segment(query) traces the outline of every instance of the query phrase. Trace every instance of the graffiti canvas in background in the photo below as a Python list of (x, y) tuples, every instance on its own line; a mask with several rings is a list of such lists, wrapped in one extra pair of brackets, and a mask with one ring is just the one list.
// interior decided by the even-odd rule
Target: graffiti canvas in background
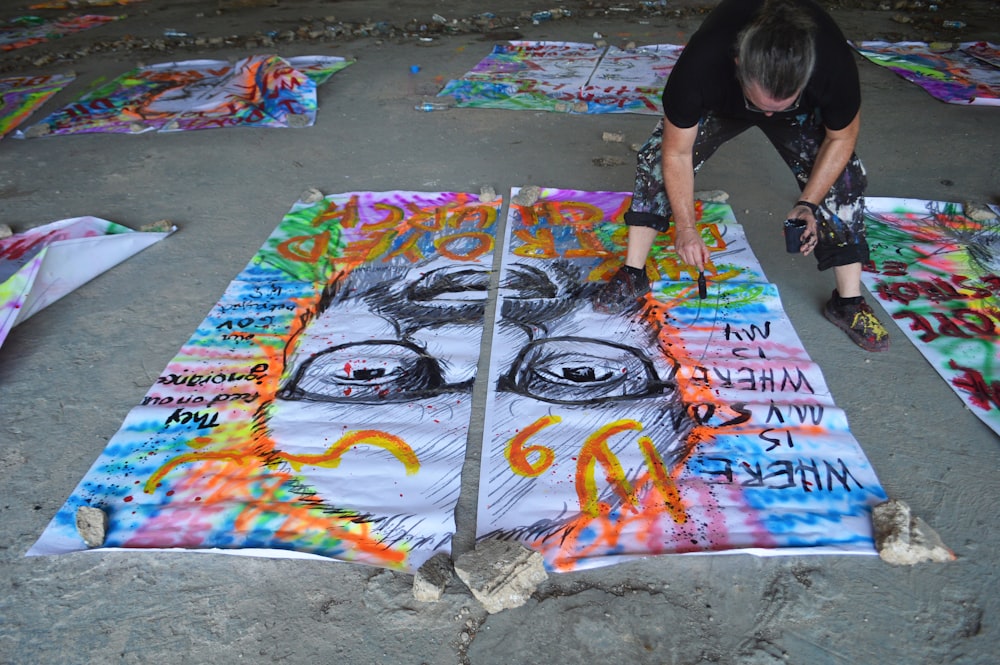
[(0, 79), (0, 137), (5, 136), (20, 125), (29, 115), (68, 84), (74, 80), (75, 76), (71, 74), (57, 74), (35, 76), (13, 77)]
[(68, 34), (97, 27), (122, 18), (118, 16), (88, 15), (70, 16), (52, 20), (34, 16), (21, 16), (0, 24), (0, 51), (8, 51), (29, 46), (61, 37)]
[(299, 56), (286, 59), (270, 54), (247, 57), (234, 64), (224, 61), (198, 60), (166, 63), (137, 68), (108, 83), (95, 88), (76, 101), (51, 114), (25, 132), (28, 137), (98, 132), (121, 133), (167, 132), (241, 126), (268, 127), (305, 127), (314, 125), (318, 106), (317, 87), (338, 71), (350, 65), (351, 61), (335, 56)]
[(967, 42), (949, 46), (948, 50), (938, 50), (923, 42), (897, 42), (866, 41), (852, 44), (860, 54), (875, 64), (886, 67), (901, 77), (918, 85), (939, 100), (953, 104), (1000, 105), (1000, 52), (997, 45), (986, 42)]
[(864, 283), (896, 321), (908, 337), (971, 410), (996, 433), (1000, 434), (1000, 256), (1000, 222), (995, 215), (968, 216), (962, 205), (937, 201), (885, 198), (870, 198), (866, 201), (871, 260), (862, 276)]
[(137, 231), (104, 219), (87, 216), (57, 221), (0, 239), (0, 345), (13, 327), (95, 277), (172, 233), (177, 227), (164, 231)]
[(101, 7), (122, 6), (135, 4), (146, 0), (54, 0), (54, 1), (38, 3), (29, 5), (28, 9), (33, 10), (60, 9), (77, 9), (91, 7)]
[(458, 107), (493, 108), (581, 113), (632, 113), (662, 115), (661, 97), (664, 83), (683, 47), (667, 44), (640, 46), (630, 50), (584, 43), (514, 41), (495, 46), (493, 52), (460, 79), (449, 81), (438, 94), (453, 97)]
[(449, 552), (471, 414), (472, 386), (479, 356), (499, 200), (485, 203), (466, 193), (356, 192), (296, 203), (126, 420), (28, 554), (54, 554), (86, 549), (73, 521), (79, 506), (99, 508), (109, 515), (106, 548), (178, 548), (334, 558), (411, 571), (436, 552)]
[(701, 300), (692, 268), (678, 264), (670, 236), (661, 236), (651, 260), (656, 272), (653, 297), (633, 314), (608, 316), (590, 306), (592, 293), (618, 268), (628, 234), (621, 218), (631, 202), (627, 193), (547, 190), (533, 207), (510, 205), (493, 342), (480, 483), (477, 537), (515, 540), (543, 554), (548, 568), (562, 572), (657, 554), (731, 551), (874, 554), (869, 509), (886, 498), (881, 485), (827, 387), (819, 367), (811, 361), (783, 311), (776, 287), (767, 281), (728, 205), (699, 202), (699, 228), (713, 254), (706, 297)]

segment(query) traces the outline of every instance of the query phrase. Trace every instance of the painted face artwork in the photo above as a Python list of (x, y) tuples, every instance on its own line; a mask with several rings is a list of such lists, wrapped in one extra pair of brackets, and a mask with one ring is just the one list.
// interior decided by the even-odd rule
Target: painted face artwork
[[(460, 263), (438, 259), (408, 269), (369, 267), (349, 275), (329, 306), (313, 320), (299, 338), (292, 373), (274, 403), (267, 424), (275, 440), (290, 442), (283, 449), (294, 455), (321, 448), (341, 433), (332, 423), (351, 422), (354, 430), (367, 432), (387, 445), (356, 445), (333, 470), (321, 464), (302, 464), (299, 478), (330, 505), (352, 505), (362, 487), (389, 488), (380, 498), (373, 497), (364, 519), (374, 526), (385, 544), (447, 552), (454, 529), (452, 512), (460, 490), (458, 474), (464, 461), (467, 428), (471, 418), (471, 394), (477, 366), (489, 278), (488, 264)], [(420, 466), (417, 473), (407, 466), (409, 461)]]
[(73, 526), (76, 507), (89, 504), (109, 513), (108, 547), (260, 550), (279, 555), (335, 558), (412, 571), (437, 551), (449, 552), (471, 412), (471, 388), (478, 359), (496, 218), (501, 202), (481, 203), (476, 196), (458, 193), (360, 192), (331, 196), (315, 204), (296, 204), (129, 417), (40, 539), (32, 553), (53, 553), (83, 548)]
[(966, 406), (994, 431), (1000, 434), (1000, 364), (997, 340), (1000, 336), (1000, 219), (986, 215), (978, 219), (968, 216), (962, 205), (953, 203), (909, 199), (869, 198), (866, 203), (871, 260), (864, 268), (862, 280), (929, 362), (949, 384)]
[(621, 219), (630, 202), (628, 194), (547, 189), (535, 206), (510, 206), (491, 364), (481, 473), (477, 536), (515, 540), (542, 553), (550, 570), (576, 570), (661, 553), (706, 552), (756, 548), (821, 551), (871, 551), (869, 507), (885, 498), (883, 490), (828, 392), (819, 369), (809, 359), (784, 314), (774, 286), (767, 283), (727, 205), (698, 203), (699, 228), (713, 255), (706, 300), (697, 298), (696, 272), (678, 262), (668, 234), (658, 239), (648, 268), (657, 272), (652, 297), (633, 315), (609, 316), (593, 311), (589, 295), (616, 270), (626, 239)]
[[(695, 275), (677, 260), (667, 236), (653, 253), (654, 294), (633, 314), (611, 316), (593, 311), (589, 296), (617, 267), (626, 236), (621, 217), (631, 202), (627, 193), (545, 189), (535, 206), (509, 206), (500, 272), (492, 275), (494, 234), (501, 201), (486, 203), (462, 193), (354, 192), (296, 204), (150, 389), (29, 553), (50, 554), (85, 549), (73, 523), (78, 506), (101, 507), (110, 517), (106, 547), (237, 550), (265, 555), (326, 557), (412, 571), (436, 552), (449, 552), (469, 435), (476, 418), (484, 418), (476, 536), (516, 540), (541, 553), (550, 571), (567, 571), (666, 553), (754, 550), (873, 553), (869, 507), (886, 497), (815, 365), (809, 360), (727, 205), (699, 204), (699, 228), (713, 254), (706, 299), (696, 298)], [(483, 353), (490, 354), (485, 404), (475, 405), (472, 390)], [(491, 342), (485, 350), (482, 335), (492, 287), (498, 290)]]
[(238, 126), (283, 127), (305, 127), (314, 124), (318, 106), (316, 89), (335, 73), (351, 64), (350, 60), (329, 56), (299, 56), (286, 59), (275, 56), (258, 55), (246, 58), (234, 64), (224, 61), (186, 61), (156, 64), (137, 68), (85, 94), (80, 98), (46, 117), (29, 131), (28, 136), (105, 132), (114, 133), (172, 132)]
[(450, 80), (438, 94), (453, 97), (459, 107), (523, 109), (579, 113), (632, 113), (662, 115), (661, 96), (663, 86), (683, 47), (666, 44), (640, 46), (630, 50), (584, 43), (515, 41), (495, 46), (493, 51), (460, 79)]

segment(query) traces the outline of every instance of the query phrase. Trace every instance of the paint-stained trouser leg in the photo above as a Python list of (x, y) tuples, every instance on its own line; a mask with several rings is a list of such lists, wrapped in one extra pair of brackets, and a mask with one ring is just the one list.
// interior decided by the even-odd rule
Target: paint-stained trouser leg
[[(672, 210), (666, 194), (662, 169), (662, 140), (664, 127), (662, 118), (651, 136), (639, 151), (632, 203), (624, 218), (627, 225), (650, 227), (662, 232), (668, 229)], [(726, 142), (751, 127), (752, 123), (732, 118), (720, 117), (710, 113), (699, 124), (699, 128), (693, 149), (693, 165), (695, 175), (707, 160)]]
[[(821, 209), (817, 218), (819, 234), (815, 255), (820, 270), (856, 263), (869, 261), (869, 248), (867, 243), (864, 213), (864, 191), (867, 185), (866, 171), (856, 154), (852, 154), (845, 168), (819, 205)], [(793, 173), (801, 191), (806, 186), (820, 147), (825, 137), (825, 129), (817, 113), (764, 117), (757, 123)]]
[[(775, 114), (769, 117), (762, 115), (755, 122), (708, 113), (700, 123), (693, 151), (693, 165), (695, 174), (720, 146), (755, 124), (759, 126), (793, 172), (800, 189), (804, 189), (826, 132), (817, 113), (794, 115)], [(824, 270), (832, 267), (868, 261), (869, 254), (865, 231), (863, 194), (867, 183), (866, 172), (855, 153), (844, 170), (822, 202), (819, 218), (819, 242), (815, 251), (819, 269)], [(663, 123), (661, 119), (648, 142), (639, 150), (631, 209), (625, 214), (625, 222), (630, 225), (651, 227), (661, 231), (668, 230), (671, 209), (665, 190), (662, 171), (662, 145)]]

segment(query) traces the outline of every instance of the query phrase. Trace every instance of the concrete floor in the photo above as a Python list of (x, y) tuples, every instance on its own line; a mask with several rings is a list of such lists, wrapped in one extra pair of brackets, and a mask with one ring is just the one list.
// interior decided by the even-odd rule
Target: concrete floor
[[(24, 558), (27, 550), (149, 386), (304, 190), (478, 190), (488, 183), (500, 193), (525, 183), (585, 190), (630, 190), (633, 175), (628, 144), (644, 141), (656, 120), (648, 116), (586, 116), (487, 110), (416, 113), (412, 106), (486, 56), (493, 41), (473, 32), (425, 42), (405, 38), (296, 42), (275, 50), (281, 55), (334, 54), (358, 59), (321, 88), (317, 126), (300, 131), (224, 130), (164, 135), (89, 135), (0, 143), (0, 220), (18, 229), (78, 215), (96, 215), (134, 228), (167, 217), (182, 230), (105, 274), (15, 329), (0, 350), (0, 663), (474, 663), (623, 662), (669, 664), (885, 663), (986, 665), (1000, 661), (1000, 588), (995, 573), (1000, 557), (998, 521), (1000, 442), (960, 401), (893, 323), (894, 345), (886, 354), (861, 353), (819, 313), (831, 286), (808, 259), (788, 258), (773, 227), (797, 193), (791, 177), (761, 135), (747, 134), (723, 148), (698, 176), (697, 189), (724, 189), (768, 277), (779, 286), (787, 313), (887, 490), (930, 524), (959, 557), (954, 563), (891, 567), (875, 557), (663, 557), (550, 578), (525, 606), (489, 616), (457, 581), (437, 604), (415, 602), (407, 575), (347, 564), (210, 555), (115, 552)], [(948, 106), (882, 68), (860, 62), (864, 99), (860, 154), (868, 169), (871, 195), (995, 203), (1000, 195), (1000, 109)], [(284, 2), (275, 7), (214, 14), (215, 2), (150, 0), (108, 34), (158, 35), (166, 28), (250, 32), (274, 20), (294, 25), (301, 15), (386, 18), (499, 11), (476, 2)], [(598, 30), (612, 42), (681, 43), (700, 22), (697, 13), (641, 19), (630, 12), (520, 25), (524, 39), (590, 41)], [(138, 61), (229, 57), (243, 51), (221, 48), (163, 54), (91, 55), (72, 62), (78, 82), (44, 107), (53, 110), (101, 77), (113, 78)], [(883, 10), (835, 10), (848, 39), (908, 33)], [(473, 546), (475, 486), (459, 504), (457, 554)], [(970, 36), (1000, 41), (1000, 20), (970, 24)], [(596, 167), (592, 158), (612, 154), (625, 158), (626, 166)], [(61, 50), (98, 38), (97, 31), (61, 40)], [(603, 131), (625, 132), (622, 147), (602, 142)], [(59, 63), (15, 74), (62, 72)], [(996, 18), (996, 3), (968, 3)], [(540, 9), (520, 0), (503, 10)]]

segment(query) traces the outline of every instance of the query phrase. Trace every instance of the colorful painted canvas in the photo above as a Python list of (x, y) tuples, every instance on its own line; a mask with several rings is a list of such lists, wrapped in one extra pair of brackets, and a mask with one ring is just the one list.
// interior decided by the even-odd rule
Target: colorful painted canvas
[(668, 44), (641, 46), (631, 50), (583, 43), (515, 41), (495, 46), (493, 52), (460, 79), (449, 81), (437, 95), (454, 97), (456, 106), (463, 107), (538, 110), (574, 113), (631, 113), (662, 115), (661, 97), (664, 84), (683, 47)]
[(136, 231), (107, 220), (88, 216), (61, 220), (37, 227), (0, 239), (0, 345), (13, 327), (95, 277), (172, 233), (175, 228), (165, 231)]
[(123, 6), (146, 1), (144, 0), (55, 0), (55, 1), (32, 4), (28, 8), (32, 10), (78, 9), (96, 7)]
[(985, 63), (995, 68), (1000, 68), (1000, 50), (993, 44), (986, 42), (967, 43), (960, 49), (965, 53), (980, 60)]
[(23, 16), (12, 19), (0, 25), (0, 51), (8, 51), (29, 46), (61, 37), (68, 34), (97, 27), (123, 17), (117, 16), (87, 15), (69, 16), (58, 19), (52, 20), (34, 16)]
[(75, 76), (68, 74), (14, 77), (0, 79), (0, 137), (5, 136), (20, 125), (33, 112), (50, 98), (74, 80)]
[(863, 275), (864, 284), (879, 300), (929, 362), (949, 384), (969, 409), (995, 432), (1000, 435), (1000, 256), (1000, 220), (985, 214), (979, 219), (968, 218), (962, 205), (937, 201), (869, 197), (867, 201), (868, 233), (872, 252), (871, 261)]
[(410, 571), (437, 552), (449, 552), (471, 415), (472, 386), (477, 368), (500, 200), (486, 203), (464, 193), (358, 192), (329, 196), (315, 203), (297, 202), (134, 410), (28, 554), (52, 554), (86, 549), (73, 524), (79, 506), (99, 508), (109, 516), (107, 548), (175, 548), (339, 559)]
[(891, 43), (879, 41), (866, 41), (852, 44), (860, 54), (875, 64), (886, 67), (901, 77), (918, 85), (939, 100), (955, 104), (990, 105), (1000, 105), (1000, 69), (997, 65), (1000, 55), (997, 45), (986, 42), (968, 42), (957, 45), (946, 51), (937, 50), (922, 42), (905, 42)]
[(657, 272), (654, 293), (636, 313), (612, 316), (593, 311), (589, 297), (618, 267), (627, 237), (622, 218), (630, 203), (628, 193), (547, 189), (532, 207), (510, 205), (493, 339), (480, 482), (477, 537), (517, 541), (541, 553), (550, 571), (571, 571), (657, 554), (737, 551), (805, 554), (827, 552), (874, 554), (869, 509), (887, 498), (840, 408), (835, 405), (819, 367), (811, 361), (782, 309), (777, 287), (767, 281), (728, 205), (705, 202), (699, 204), (699, 229), (714, 255), (703, 300), (691, 267), (679, 265), (668, 234), (660, 237), (648, 268)]
[(234, 64), (224, 61), (199, 60), (167, 63), (138, 68), (89, 92), (80, 99), (55, 112), (27, 131), (26, 136), (37, 136), (100, 132), (119, 133), (168, 132), (240, 126), (269, 127), (305, 127), (314, 125), (318, 106), (317, 88), (336, 72), (350, 65), (351, 61), (331, 56), (298, 56), (285, 59), (277, 56), (260, 55), (246, 58)]

